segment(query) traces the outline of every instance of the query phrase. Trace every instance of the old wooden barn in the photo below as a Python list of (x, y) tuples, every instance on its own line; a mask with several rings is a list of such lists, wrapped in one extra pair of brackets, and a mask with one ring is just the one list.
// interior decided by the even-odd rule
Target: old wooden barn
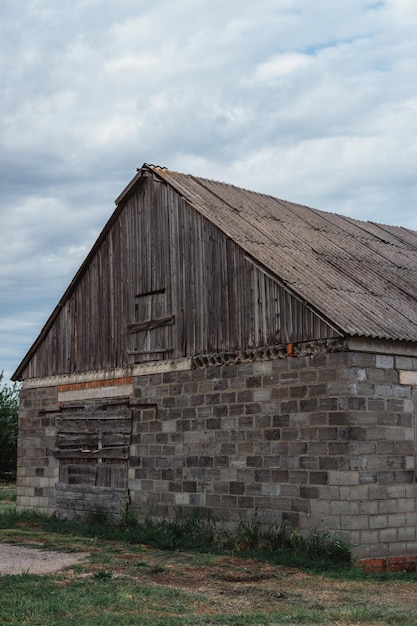
[(415, 438), (417, 371), (417, 233), (404, 228), (364, 222), (302, 206), (228, 185), (145, 164), (117, 199), (115, 211), (12, 379), (22, 381), (18, 459), (18, 506), (70, 518), (98, 505), (116, 512), (127, 497), (133, 509), (168, 516), (177, 508), (209, 510), (214, 517), (232, 522), (259, 511), (265, 520), (287, 520), (305, 533), (314, 528), (335, 531), (358, 546), (354, 554), (360, 558), (407, 556), (417, 553)]

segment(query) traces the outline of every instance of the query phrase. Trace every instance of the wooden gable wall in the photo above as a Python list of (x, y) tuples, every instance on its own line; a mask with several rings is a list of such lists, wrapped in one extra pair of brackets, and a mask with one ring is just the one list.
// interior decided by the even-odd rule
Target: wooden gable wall
[(171, 187), (150, 175), (146, 181), (132, 190), (94, 255), (69, 292), (46, 335), (30, 359), (23, 373), (23, 379), (118, 367), (146, 361), (173, 358), (338, 336), (336, 331), (281, 285), (214, 225), (206, 219)]

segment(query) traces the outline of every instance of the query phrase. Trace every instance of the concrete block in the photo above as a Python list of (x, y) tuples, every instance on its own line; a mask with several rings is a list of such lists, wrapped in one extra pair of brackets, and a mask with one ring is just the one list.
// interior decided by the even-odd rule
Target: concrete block
[(390, 556), (389, 555), (388, 546), (382, 546), (381, 548), (381, 545), (378, 537), (378, 539), (375, 543), (370, 545), (369, 548), (368, 556), (371, 558), (376, 558), (381, 557), (381, 552), (383, 552), (384, 557)]
[(388, 555), (388, 559), (398, 557), (402, 556), (407, 555), (407, 543), (402, 541), (391, 541), (387, 547)]
[(410, 386), (393, 385), (393, 394), (395, 398), (399, 398), (410, 399), (412, 396), (412, 391), (411, 386)]
[(411, 541), (406, 543), (406, 554), (417, 554), (417, 541)]
[(392, 369), (394, 366), (394, 356), (382, 355), (376, 355), (375, 358), (375, 364), (377, 368), (386, 369)]
[(329, 481), (329, 485), (336, 485), (340, 486), (343, 485), (359, 485), (359, 471), (329, 471), (328, 473)]
[(380, 512), (379, 509), (379, 501), (375, 500), (366, 500), (359, 503), (359, 513), (365, 515), (369, 516), (370, 515), (376, 515)]
[(411, 499), (417, 498), (417, 483), (413, 482), (413, 483), (405, 485), (405, 497), (408, 498), (413, 498)]
[(350, 368), (347, 370), (347, 374), (348, 378), (349, 379), (353, 381), (364, 382), (368, 380), (368, 370), (365, 368), (361, 368), (353, 367), (355, 368)]
[(417, 513), (413, 512), (408, 513), (407, 511), (406, 513), (406, 526), (409, 527), (414, 526), (412, 527), (417, 527)]
[(26, 494), (24, 495), (22, 494), (17, 497), (17, 507), (25, 507), (30, 508), (33, 506), (32, 503), (32, 496)]
[(414, 366), (414, 361), (413, 357), (401, 356), (395, 356), (395, 368), (401, 370), (411, 370), (415, 369)]
[(400, 441), (409, 440), (410, 436), (406, 433), (408, 429), (397, 426), (393, 426), (392, 428), (388, 427), (385, 428), (385, 434), (388, 441)]
[(161, 425), (161, 429), (163, 433), (176, 432), (177, 430), (178, 420), (174, 419), (175, 420), (171, 420), (163, 421)]
[(397, 501), (394, 499), (388, 499), (384, 500), (378, 501), (378, 513), (381, 514), (393, 514), (397, 512)]
[(159, 480), (155, 480), (154, 482), (153, 489), (154, 493), (160, 493), (167, 492), (169, 487), (169, 482), (167, 481)]
[(282, 497), (295, 498), (299, 496), (300, 487), (297, 485), (282, 484), (281, 487), (281, 495)]
[(361, 471), (359, 480), (360, 484), (376, 484), (377, 482), (377, 472), (375, 471)]
[(373, 515), (369, 517), (369, 527), (370, 529), (374, 529), (387, 528), (387, 515)]
[(359, 500), (367, 500), (368, 494), (368, 489), (367, 485), (362, 485), (356, 486), (340, 486), (340, 496), (341, 500), (346, 500), (350, 501)]
[[(398, 529), (396, 528), (387, 528), (379, 531), (379, 541), (382, 543), (386, 543), (397, 542), (398, 540)], [(404, 548), (405, 550), (405, 545)]]
[(379, 534), (378, 530), (374, 530), (370, 529), (371, 530), (365, 530), (360, 532), (360, 543), (362, 544), (366, 544), (370, 545), (379, 543)]
[[(256, 402), (266, 402), (271, 399), (272, 390), (270, 389), (255, 389), (253, 392), (253, 401)], [(276, 410), (276, 404), (270, 406), (275, 407), (270, 411), (273, 412)]]
[(328, 501), (326, 500), (332, 501), (340, 499), (340, 486), (319, 486), (319, 500)]
[(311, 502), (311, 514), (314, 515), (320, 516), (321, 515), (329, 515), (330, 513), (330, 504), (329, 500), (324, 500), (316, 499)]
[(387, 398), (392, 397), (393, 395), (393, 389), (392, 385), (386, 384), (376, 384), (375, 387), (375, 395), (380, 397)]
[(398, 537), (399, 541), (404, 541), (406, 542), (415, 541), (417, 537), (416, 531), (416, 527), (406, 527), (402, 528), (398, 528)]
[(229, 482), (233, 482), (237, 480), (237, 470), (235, 469), (220, 469), (220, 481), (228, 483)]
[(328, 392), (330, 396), (352, 396), (357, 395), (358, 389), (356, 383), (328, 382)]
[(417, 386), (417, 371), (400, 371), (399, 380), (400, 384), (405, 385)]
[[(341, 530), (358, 531), (368, 530), (369, 526), (368, 521), (368, 515), (343, 515), (341, 519), (341, 524), (340, 526)], [(351, 536), (349, 541), (353, 542)]]
[(230, 467), (233, 468), (239, 468), (239, 469), (248, 467), (247, 466), (247, 458), (245, 457), (230, 457)]
[(185, 506), (190, 504), (190, 494), (186, 493), (176, 493), (175, 496), (175, 502), (176, 506)]
[(252, 368), (253, 374), (258, 375), (270, 375), (272, 374), (273, 366), (273, 361), (256, 361), (252, 364)]
[(262, 490), (261, 488), (262, 495), (267, 496), (279, 496), (281, 492), (281, 487), (279, 484), (275, 484), (265, 483), (267, 484), (262, 484)]
[(388, 526), (392, 528), (394, 527), (397, 528), (404, 527), (406, 522), (406, 518), (404, 512), (403, 514), (399, 513), (395, 513), (397, 514), (392, 514), (388, 515)]
[(192, 493), (194, 494), (189, 494), (189, 504), (194, 507), (201, 507), (205, 506), (205, 493)]
[(387, 498), (399, 499), (405, 497), (405, 485), (389, 485), (387, 488)]
[(213, 431), (187, 431), (183, 433), (183, 440), (185, 444), (193, 444), (208, 443), (213, 440)]
[(404, 513), (408, 512), (415, 512), (416, 508), (416, 503), (414, 498), (410, 498), (410, 499), (407, 498), (403, 499), (401, 498), (397, 500), (397, 510), (399, 513), (404, 512)]

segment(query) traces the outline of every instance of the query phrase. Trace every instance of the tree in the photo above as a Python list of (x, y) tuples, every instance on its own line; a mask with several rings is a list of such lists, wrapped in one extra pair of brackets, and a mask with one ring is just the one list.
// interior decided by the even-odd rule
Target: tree
[(0, 373), (0, 475), (5, 474), (15, 477), (16, 473), (17, 447), (18, 416), (19, 402), (19, 386), (15, 382), (11, 387), (4, 382), (3, 383), (4, 373), (2, 370)]

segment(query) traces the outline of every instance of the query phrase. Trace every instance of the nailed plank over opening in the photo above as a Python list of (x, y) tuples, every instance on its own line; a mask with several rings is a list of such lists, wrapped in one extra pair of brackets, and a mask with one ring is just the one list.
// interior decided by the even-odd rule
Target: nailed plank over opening
[(131, 428), (131, 417), (128, 419), (119, 419), (112, 417), (107, 417), (92, 419), (87, 419), (83, 421), (81, 417), (75, 418), (66, 418), (64, 419), (60, 419), (56, 421), (57, 431), (57, 437), (59, 436), (66, 437), (70, 435), (81, 434), (93, 434), (98, 435), (99, 432), (109, 433), (113, 434), (117, 433), (121, 434), (123, 433), (130, 434)]
[(134, 323), (127, 326), (128, 333), (134, 333), (153, 329), (171, 325), (175, 323), (175, 316), (171, 315), (166, 317), (146, 320), (142, 322)]
[(103, 459), (111, 458), (124, 459), (128, 458), (128, 446), (119, 446), (119, 447), (95, 449), (96, 450), (68, 449), (56, 449), (52, 450), (54, 457), (60, 459), (76, 459), (80, 458)]
[(163, 288), (151, 290), (143, 293), (136, 294), (135, 297), (135, 298), (139, 298), (153, 295), (164, 294), (166, 290), (164, 286)]
[(128, 351), (129, 356), (130, 355), (144, 355), (159, 354), (163, 354), (173, 352), (173, 348), (165, 348), (167, 349), (163, 349), (143, 350), (132, 350)]
[(116, 432), (86, 433), (67, 433), (57, 434), (56, 443), (57, 447), (61, 450), (66, 449), (89, 449), (98, 447), (98, 441), (100, 440), (103, 448), (128, 445), (130, 444), (130, 432), (124, 434)]

